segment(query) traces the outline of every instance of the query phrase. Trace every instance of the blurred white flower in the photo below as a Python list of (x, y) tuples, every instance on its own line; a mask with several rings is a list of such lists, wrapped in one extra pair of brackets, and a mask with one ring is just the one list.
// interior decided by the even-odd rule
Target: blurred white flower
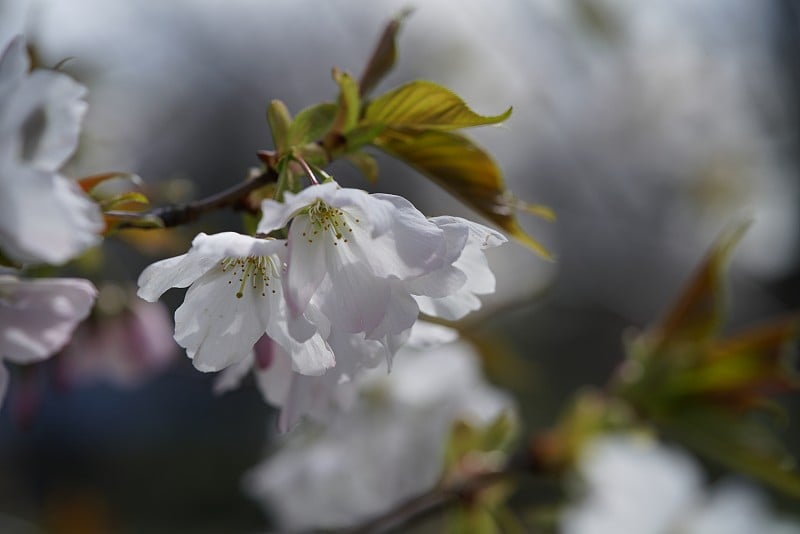
[(73, 153), (77, 145), (81, 120), (86, 110), (86, 104), (82, 99), (86, 89), (64, 74), (40, 69), (29, 73), (30, 64), (23, 39), (17, 36), (4, 50), (0, 59), (0, 249), (13, 260), (24, 263), (43, 262), (57, 264), (65, 262), (99, 241), (98, 233), (103, 229), (103, 220), (99, 209), (73, 182), (58, 174), (58, 170)]
[(174, 287), (189, 287), (184, 302), (175, 312), (175, 340), (186, 349), (196, 368), (204, 372), (221, 370), (251, 357), (254, 344), (266, 333), (292, 355), (292, 368), (303, 374), (319, 374), (335, 364), (333, 353), (311, 324), (301, 316), (293, 319), (289, 317), (283, 296), (283, 285), (285, 244), (283, 240), (259, 239), (231, 232), (212, 235), (200, 234), (194, 239), (189, 253), (154, 263), (144, 270), (138, 280), (138, 295), (148, 301), (154, 302), (168, 289)]
[(62, 348), (69, 340), (76, 326), (88, 316), (95, 299), (97, 291), (89, 281), (80, 279), (48, 279), (24, 280), (12, 275), (0, 274), (0, 405), (8, 385), (8, 372), (1, 362), (7, 361), (19, 364), (38, 362), (50, 356)]
[(297, 428), (276, 452), (247, 475), (245, 482), (247, 492), (276, 515), (282, 527), (289, 530), (302, 530), (323, 527), (335, 528), (351, 525), (380, 513), (403, 501), (432, 487), (442, 474), (445, 442), (453, 423), (460, 419), (477, 426), (486, 425), (505, 410), (511, 410), (511, 402), (505, 395), (483, 382), (476, 354), (464, 343), (451, 343), (432, 350), (415, 352), (404, 348), (391, 373), (387, 375), (384, 366), (367, 373), (356, 380), (357, 398), (351, 410), (328, 416), (327, 426), (308, 425)]
[[(227, 368), (219, 375), (214, 385), (215, 393), (220, 394), (239, 387), (242, 380), (250, 371), (254, 371), (257, 386), (266, 401), (280, 409), (277, 426), (280, 432), (288, 432), (304, 415), (324, 423), (337, 412), (351, 408), (357, 393), (354, 381), (362, 371), (373, 369), (380, 364), (390, 361), (389, 349), (378, 341), (364, 339), (363, 334), (334, 334), (327, 340), (337, 359), (335, 367), (318, 376), (310, 376), (299, 373), (292, 368), (291, 355), (267, 336), (263, 336), (254, 346), (254, 357)], [(431, 348), (454, 340), (457, 336), (457, 330), (418, 320), (409, 333), (405, 346), (415, 349)]]
[(599, 438), (588, 445), (578, 467), (578, 473), (585, 488), (585, 494), (561, 514), (561, 525), (563, 534), (617, 534), (625, 532), (640, 534), (800, 534), (800, 525), (783, 522), (773, 517), (761, 496), (754, 490), (746, 486), (729, 484), (707, 490), (703, 485), (703, 478), (699, 465), (687, 454), (646, 439), (619, 435)]

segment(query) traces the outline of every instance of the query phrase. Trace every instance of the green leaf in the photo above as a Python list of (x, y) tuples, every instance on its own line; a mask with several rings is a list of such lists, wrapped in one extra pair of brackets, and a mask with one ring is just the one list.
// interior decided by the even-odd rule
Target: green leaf
[(365, 177), (369, 182), (374, 183), (377, 181), (379, 172), (379, 167), (375, 158), (363, 151), (350, 153), (345, 155), (343, 158), (357, 168)]
[(678, 413), (666, 418), (662, 417), (655, 422), (670, 437), (692, 448), (702, 455), (731, 469), (753, 476), (776, 489), (796, 498), (800, 498), (800, 474), (795, 467), (796, 463), (777, 441), (770, 432), (755, 420), (743, 418), (717, 410), (694, 410), (690, 412)]
[(147, 197), (141, 193), (133, 191), (128, 191), (103, 200), (100, 204), (104, 210), (124, 210), (128, 211), (135, 210), (141, 210), (146, 209), (149, 205), (149, 201)]
[(360, 112), (361, 101), (359, 95), (359, 90), (356, 83), (349, 74), (333, 69), (333, 77), (339, 86), (340, 92), (338, 99), (338, 110), (331, 129), (333, 132), (342, 134), (350, 130), (357, 124)]
[(456, 197), (546, 259), (552, 259), (551, 254), (539, 243), (529, 236), (520, 228), (512, 208), (514, 199), (506, 190), (499, 168), (487, 153), (468, 139), (455, 133), (436, 130), (421, 131), (391, 128), (383, 132), (374, 142), (375, 146), (404, 161), (433, 180)]
[(401, 27), (403, 21), (412, 13), (413, 9), (407, 8), (396, 15), (386, 26), (368, 62), (364, 72), (361, 77), (359, 84), (359, 90), (362, 97), (367, 95), (374, 87), (393, 67), (397, 56), (396, 41), (396, 37)]
[(292, 123), (291, 115), (285, 104), (279, 100), (272, 100), (269, 105), (267, 111), (267, 118), (271, 131), (276, 152), (283, 153), (289, 148), (288, 136), (290, 127)]
[(417, 80), (404, 85), (379, 96), (367, 106), (363, 122), (370, 124), (383, 124), (396, 127), (428, 129), (429, 128), (447, 130), (494, 124), (504, 121), (511, 115), (512, 108), (497, 116), (482, 116), (471, 110), (460, 97), (448, 89), (429, 81)]
[(337, 105), (329, 102), (311, 106), (300, 111), (292, 122), (288, 130), (287, 137), (287, 143), (289, 147), (293, 147), (315, 141), (321, 138), (332, 126), (337, 113)]
[(681, 343), (695, 343), (708, 340), (716, 333), (722, 320), (724, 310), (723, 287), (724, 272), (731, 252), (749, 226), (750, 220), (730, 226), (714, 244), (703, 262), (698, 268), (675, 303), (668, 311), (665, 317), (646, 337), (658, 348)]
[(386, 126), (381, 124), (363, 124), (353, 128), (344, 136), (345, 138), (344, 149), (348, 152), (356, 150), (368, 144), (373, 143), (378, 136), (386, 129)]

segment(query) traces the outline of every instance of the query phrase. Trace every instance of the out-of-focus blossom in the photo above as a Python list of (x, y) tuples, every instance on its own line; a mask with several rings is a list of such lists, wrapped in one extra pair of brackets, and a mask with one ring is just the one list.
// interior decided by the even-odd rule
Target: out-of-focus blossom
[(274, 454), (248, 474), (245, 482), (247, 492), (277, 516), (281, 527), (291, 530), (348, 526), (380, 513), (410, 497), (431, 488), (442, 474), (445, 443), (453, 422), (463, 420), (477, 426), (486, 425), (511, 406), (509, 399), (483, 381), (475, 354), (464, 343), (451, 343), (431, 350), (416, 352), (404, 348), (390, 375), (382, 366), (357, 378), (357, 400), (351, 410), (330, 416), (326, 426), (308, 425), (297, 428)]
[(649, 440), (624, 436), (610, 436), (597, 439), (588, 445), (578, 468), (579, 475), (585, 487), (585, 494), (562, 513), (561, 524), (564, 534), (617, 534), (623, 532), (642, 534), (800, 534), (800, 523), (790, 523), (776, 518), (769, 510), (762, 496), (755, 490), (742, 484), (728, 483), (710, 489), (704, 488), (702, 473), (697, 463), (687, 454), (679, 450), (666, 447)]
[[(389, 361), (389, 355), (385, 346), (375, 340), (366, 340), (360, 334), (342, 335), (334, 334), (329, 340), (337, 358), (337, 365), (322, 375), (310, 376), (299, 373), (292, 368), (290, 354), (267, 336), (263, 336), (254, 346), (254, 356), (224, 370), (215, 381), (214, 390), (219, 394), (235, 389), (250, 371), (254, 371), (257, 386), (266, 401), (281, 410), (278, 419), (278, 431), (285, 432), (292, 428), (304, 415), (324, 423), (338, 411), (350, 409), (357, 394), (356, 379), (362, 371), (373, 369), (380, 364)], [(458, 332), (449, 328), (418, 320), (411, 329), (405, 346), (416, 349), (430, 348), (455, 340)]]
[(218, 371), (251, 357), (254, 344), (266, 333), (292, 355), (292, 368), (304, 374), (319, 374), (335, 364), (333, 353), (311, 324), (302, 317), (290, 319), (283, 295), (283, 285), (285, 244), (283, 240), (259, 239), (231, 232), (213, 235), (199, 234), (193, 241), (191, 250), (186, 254), (156, 262), (143, 271), (138, 281), (140, 297), (151, 302), (156, 300), (168, 289), (174, 287), (189, 287), (184, 302), (175, 312), (175, 340), (185, 348), (196, 368), (202, 371)]
[(125, 308), (112, 316), (100, 316), (84, 323), (75, 333), (71, 341), (62, 352), (58, 360), (64, 377), (71, 385), (103, 380), (120, 387), (135, 387), (165, 369), (174, 361), (178, 348), (173, 338), (172, 321), (165, 305), (161, 303), (151, 303), (133, 298)]
[(0, 404), (4, 398), (8, 383), (8, 371), (1, 363), (7, 361), (19, 364), (38, 362), (50, 356), (62, 348), (69, 340), (76, 326), (88, 316), (95, 299), (97, 291), (89, 281), (80, 279), (50, 279), (24, 280), (12, 275), (0, 275)]
[(99, 208), (82, 193), (75, 183), (60, 175), (58, 171), (75, 150), (86, 105), (82, 98), (86, 89), (64, 74), (40, 69), (29, 73), (30, 64), (23, 39), (17, 36), (5, 49), (0, 60), (0, 249), (11, 259), (24, 263), (63, 263), (97, 242), (103, 223)]

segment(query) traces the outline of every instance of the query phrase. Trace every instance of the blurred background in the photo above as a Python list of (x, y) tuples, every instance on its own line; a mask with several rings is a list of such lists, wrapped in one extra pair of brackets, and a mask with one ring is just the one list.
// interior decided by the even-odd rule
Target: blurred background
[[(557, 254), (550, 265), (515, 243), (499, 248), (492, 257), (500, 288), (479, 313), (466, 320), (485, 350), (484, 363), (491, 380), (515, 395), (529, 431), (551, 423), (578, 387), (604, 384), (622, 356), (622, 333), (658, 318), (721, 228), (749, 216), (756, 221), (733, 258), (730, 328), (800, 308), (800, 172), (800, 9), (794, 0), (651, 0), (429, 0), (419, 3), (399, 36), (399, 63), (377, 91), (420, 77), (450, 87), (480, 114), (496, 114), (513, 105), (514, 115), (503, 125), (469, 132), (496, 158), (512, 191), (527, 201), (550, 205), (559, 219), (552, 225), (521, 214), (522, 226)], [(264, 110), (271, 99), (282, 99), (293, 112), (336, 95), (332, 66), (359, 75), (384, 24), (409, 1), (359, 2), (355, 0), (191, 0), (115, 2), (96, 0), (0, 0), (0, 43), (24, 32), (42, 66), (58, 65), (89, 88), (83, 144), (66, 174), (75, 177), (114, 170), (137, 173), (151, 186), (153, 198), (165, 201), (200, 198), (240, 181), (257, 162), (255, 151), (272, 147)], [(160, 319), (148, 320), (137, 318), (134, 334), (126, 328), (94, 349), (100, 363), (83, 370), (68, 353), (40, 367), (15, 370), (11, 393), (0, 415), (0, 514), (56, 532), (252, 532), (269, 525), (258, 506), (241, 493), (241, 474), (260, 459), (274, 436), (274, 414), (251, 385), (219, 398), (212, 395), (213, 376), (203, 375), (169, 341), (123, 355), (120, 347), (155, 339)], [(71, 272), (88, 272), (101, 288), (100, 311), (119, 308), (145, 264), (184, 251), (195, 232), (240, 228), (237, 214), (223, 213), (166, 233), (113, 237)], [(378, 155), (382, 178), (373, 186), (347, 165), (332, 166), (341, 184), (406, 196), (428, 215), (471, 215), (444, 192), (399, 163)], [(174, 309), (183, 296), (175, 290), (165, 300)], [(787, 431), (787, 437), (800, 451), (800, 437)], [(167, 313), (161, 308), (142, 312), (141, 317)], [(106, 330), (101, 316), (91, 328)]]

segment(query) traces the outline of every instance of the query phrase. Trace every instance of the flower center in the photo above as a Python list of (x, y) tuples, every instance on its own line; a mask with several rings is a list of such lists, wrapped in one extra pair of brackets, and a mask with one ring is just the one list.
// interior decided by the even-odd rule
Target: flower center
[(334, 240), (334, 245), (338, 245), (338, 241), (348, 242), (347, 234), (352, 233), (352, 228), (348, 220), (358, 223), (361, 221), (341, 209), (332, 207), (320, 200), (308, 207), (307, 214), (313, 228), (312, 235), (308, 235), (307, 231), (301, 234), (311, 243), (316, 235), (323, 231), (332, 233)]
[(270, 281), (279, 278), (279, 272), (271, 257), (265, 256), (250, 256), (242, 258), (226, 258), (221, 261), (221, 267), (223, 272), (231, 271), (231, 278), (227, 284), (233, 284), (234, 280), (238, 280), (239, 285), (236, 294), (236, 298), (242, 298), (246, 287), (249, 283), (253, 290), (261, 289), (261, 296), (266, 296), (268, 291), (274, 294), (277, 290), (273, 287), (270, 287)]

